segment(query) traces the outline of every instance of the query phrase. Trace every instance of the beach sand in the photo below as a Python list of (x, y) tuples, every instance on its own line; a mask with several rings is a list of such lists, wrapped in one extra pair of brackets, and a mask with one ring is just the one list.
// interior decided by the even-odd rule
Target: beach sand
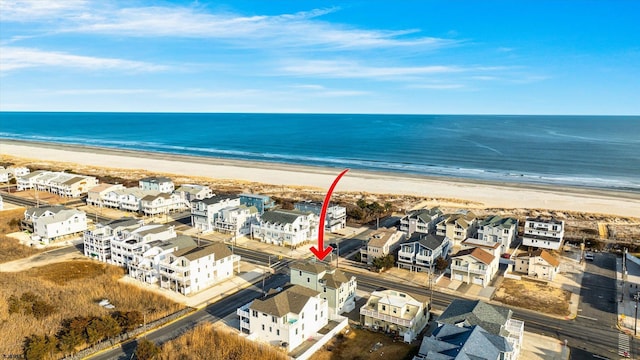
[[(490, 182), (365, 171), (351, 170), (342, 179), (336, 188), (336, 192), (354, 192), (358, 193), (410, 195), (428, 199), (459, 199), (461, 205), (470, 208), (536, 209), (552, 211), (566, 211), (640, 218), (640, 197), (639, 193), (582, 188)], [(145, 170), (150, 172), (217, 179), (222, 179), (287, 186), (313, 187), (320, 192), (327, 189), (341, 169), (325, 168), (244, 161), (120, 150), (56, 144), (0, 140), (0, 154), (6, 162), (11, 156), (36, 161), (65, 162), (86, 166), (133, 170)]]

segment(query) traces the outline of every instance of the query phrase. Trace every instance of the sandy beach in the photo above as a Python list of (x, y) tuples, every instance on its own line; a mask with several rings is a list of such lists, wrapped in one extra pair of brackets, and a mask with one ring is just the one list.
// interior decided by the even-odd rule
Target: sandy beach
[[(377, 194), (413, 195), (430, 199), (458, 199), (465, 202), (469, 208), (535, 209), (580, 212), (640, 218), (640, 193), (610, 191), (597, 189), (489, 182), (398, 174), (351, 170), (345, 175), (336, 188), (336, 192), (363, 192)], [(43, 143), (36, 143), (7, 140), (0, 140), (0, 153), (4, 161), (13, 157), (36, 161), (65, 162), (86, 166), (146, 171), (166, 174), (187, 175), (217, 179), (224, 179), (287, 186), (313, 187), (319, 190), (326, 190), (341, 169), (289, 165), (165, 154)]]

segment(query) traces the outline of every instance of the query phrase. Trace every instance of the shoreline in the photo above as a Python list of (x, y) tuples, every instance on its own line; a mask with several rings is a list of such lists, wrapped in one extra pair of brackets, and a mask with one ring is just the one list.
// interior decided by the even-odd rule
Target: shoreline
[[(407, 195), (434, 198), (456, 199), (478, 203), (483, 208), (520, 208), (584, 212), (640, 218), (640, 192), (560, 185), (549, 185), (492, 181), (361, 170), (349, 170), (337, 187), (336, 192), (353, 192)], [(38, 161), (67, 162), (86, 166), (138, 170), (186, 176), (194, 176), (287, 186), (311, 187), (326, 190), (341, 168), (320, 167), (186, 155), (66, 144), (0, 139), (0, 154)]]

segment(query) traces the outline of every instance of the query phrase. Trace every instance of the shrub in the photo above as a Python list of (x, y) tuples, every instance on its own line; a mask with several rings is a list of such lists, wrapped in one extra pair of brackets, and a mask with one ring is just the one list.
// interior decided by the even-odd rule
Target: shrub
[(144, 338), (139, 341), (135, 351), (135, 357), (140, 360), (148, 360), (157, 358), (160, 353), (160, 348), (154, 343)]
[(49, 336), (39, 335), (31, 335), (25, 339), (23, 346), (23, 353), (24, 357), (28, 360), (41, 360), (55, 352), (56, 344), (55, 339)]

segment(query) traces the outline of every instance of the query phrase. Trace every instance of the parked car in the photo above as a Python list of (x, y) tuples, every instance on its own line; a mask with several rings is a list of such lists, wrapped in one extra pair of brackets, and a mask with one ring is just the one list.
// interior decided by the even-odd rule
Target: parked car
[(510, 259), (511, 255), (512, 254), (506, 253), (505, 253), (501, 255), (501, 257), (506, 259)]
[(585, 260), (588, 260), (593, 261), (594, 259), (594, 254), (589, 252), (585, 253), (585, 257), (584, 255)]

